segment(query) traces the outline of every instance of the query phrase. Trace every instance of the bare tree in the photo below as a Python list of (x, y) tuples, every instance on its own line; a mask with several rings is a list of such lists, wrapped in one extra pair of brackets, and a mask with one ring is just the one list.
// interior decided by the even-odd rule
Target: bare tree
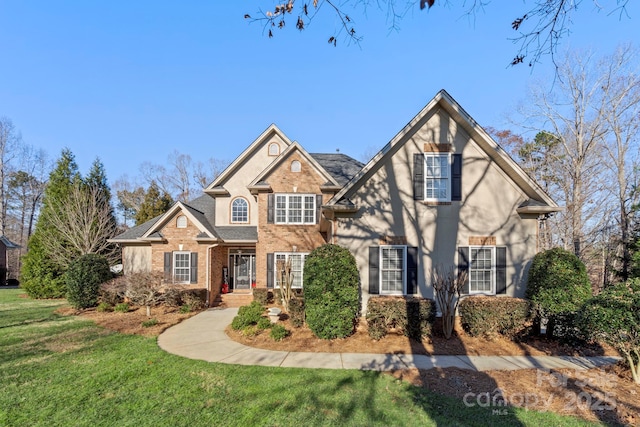
[(42, 244), (55, 262), (66, 267), (70, 261), (81, 255), (92, 253), (98, 253), (110, 257), (115, 253), (115, 247), (107, 241), (118, 233), (113, 218), (110, 202), (99, 188), (78, 183), (73, 185), (68, 196), (60, 200), (52, 200), (48, 219), (50, 223), (57, 230), (57, 235), (43, 234), (42, 239)]
[(448, 339), (452, 336), (455, 322), (456, 311), (460, 301), (461, 292), (467, 277), (467, 271), (456, 273), (457, 269), (453, 267), (445, 269), (439, 266), (432, 270), (432, 282), (435, 293), (438, 306), (441, 312), (442, 325), (445, 338)]
[(113, 187), (116, 193), (118, 201), (117, 209), (121, 211), (124, 225), (128, 227), (128, 221), (132, 219), (134, 220), (144, 201), (146, 192), (143, 186), (132, 181), (126, 174), (122, 176), (115, 182)]
[(17, 155), (19, 145), (21, 142), (21, 135), (15, 128), (12, 121), (6, 117), (0, 117), (0, 234), (4, 235), (6, 231), (7, 213), (8, 204), (7, 201), (7, 182), (12, 166), (12, 162)]
[[(328, 43), (337, 46), (338, 38), (343, 37), (350, 43), (359, 44), (362, 38), (356, 27), (355, 22), (360, 14), (366, 15), (372, 5), (387, 17), (387, 22), (391, 29), (398, 29), (398, 22), (417, 8), (421, 9), (430, 8), (436, 4), (436, 0), (411, 0), (404, 2), (393, 0), (380, 0), (373, 2), (366, 0), (356, 0), (352, 3), (330, 0), (294, 1), (296, 0), (278, 1), (271, 0), (268, 10), (259, 9), (253, 16), (247, 13), (243, 16), (251, 22), (261, 22), (264, 26), (264, 32), (269, 38), (273, 37), (275, 29), (282, 30), (288, 27), (294, 27), (301, 31), (307, 28), (317, 16), (327, 11), (335, 16), (337, 24), (335, 28), (329, 31)], [(517, 53), (510, 62), (514, 65), (525, 63), (531, 66), (540, 61), (543, 56), (548, 55), (553, 59), (562, 38), (569, 36), (574, 16), (583, 0), (536, 0), (523, 7), (523, 11), (506, 23), (516, 35), (510, 38), (518, 45)], [(491, 4), (491, 0), (467, 0), (455, 2), (449, 0), (443, 0), (440, 5), (450, 5), (456, 2), (464, 15), (475, 17), (478, 11), (483, 11)], [(619, 18), (628, 17), (626, 7), (629, 0), (616, 0), (614, 4), (604, 5), (596, 0), (592, 0), (596, 12), (606, 11), (610, 14), (617, 13)], [(295, 21), (294, 25), (286, 25), (290, 21)]]
[(196, 162), (193, 174), (196, 183), (202, 188), (206, 187), (222, 173), (229, 163), (226, 161), (214, 158), (210, 158), (205, 162)]

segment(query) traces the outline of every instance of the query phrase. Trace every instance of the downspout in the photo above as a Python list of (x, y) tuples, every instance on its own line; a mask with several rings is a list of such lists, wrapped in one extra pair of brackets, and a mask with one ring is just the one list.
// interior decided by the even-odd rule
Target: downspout
[(218, 243), (211, 245), (206, 248), (207, 259), (206, 266), (206, 280), (207, 286), (206, 290), (207, 306), (210, 307), (211, 305), (210, 297), (211, 293), (211, 279), (210, 281), (211, 273), (211, 266), (210, 268), (211, 260), (211, 250), (219, 245)]

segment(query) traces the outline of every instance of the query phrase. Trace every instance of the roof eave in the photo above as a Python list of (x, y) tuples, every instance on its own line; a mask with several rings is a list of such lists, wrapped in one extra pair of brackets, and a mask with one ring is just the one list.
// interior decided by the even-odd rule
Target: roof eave
[(565, 209), (563, 207), (553, 206), (525, 206), (516, 208), (516, 212), (520, 214), (545, 214), (559, 212)]

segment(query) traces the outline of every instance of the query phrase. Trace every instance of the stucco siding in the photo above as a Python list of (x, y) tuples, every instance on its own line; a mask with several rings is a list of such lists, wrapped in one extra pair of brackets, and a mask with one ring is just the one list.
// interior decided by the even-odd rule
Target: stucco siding
[(151, 271), (152, 266), (151, 259), (151, 246), (138, 246), (128, 245), (122, 247), (123, 272), (126, 274)]

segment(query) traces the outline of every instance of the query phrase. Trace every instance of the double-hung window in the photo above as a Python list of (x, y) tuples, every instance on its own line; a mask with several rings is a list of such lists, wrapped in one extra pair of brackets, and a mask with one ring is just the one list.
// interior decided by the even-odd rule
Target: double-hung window
[(431, 201), (451, 201), (450, 160), (450, 154), (425, 154), (425, 166), (424, 170), (425, 180), (425, 195), (424, 200)]
[(304, 264), (307, 254), (305, 253), (283, 253), (275, 253), (274, 260), (275, 264), (273, 269), (275, 277), (274, 278), (275, 287), (280, 289), (283, 279), (286, 280), (286, 271), (290, 263), (291, 271), (290, 269), (292, 284), (292, 288), (303, 288), (303, 278)]
[(275, 197), (275, 222), (279, 224), (314, 224), (316, 221), (316, 196), (312, 194), (277, 194)]
[(172, 253), (174, 258), (173, 263), (173, 275), (175, 283), (179, 283), (183, 284), (191, 282), (191, 253), (183, 251), (177, 251)]
[(396, 294), (400, 295), (404, 294), (406, 278), (406, 246), (380, 246), (380, 294)]
[(494, 294), (495, 272), (495, 247), (484, 247), (470, 247), (469, 283), (469, 289), (470, 293)]

